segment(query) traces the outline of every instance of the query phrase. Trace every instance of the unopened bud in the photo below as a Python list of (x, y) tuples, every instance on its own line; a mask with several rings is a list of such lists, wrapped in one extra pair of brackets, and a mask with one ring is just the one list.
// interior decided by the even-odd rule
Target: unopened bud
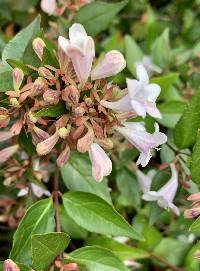
[(200, 208), (193, 208), (191, 209), (185, 210), (184, 215), (185, 218), (190, 219), (191, 219), (199, 215), (200, 213)]
[(96, 139), (95, 142), (105, 149), (112, 149), (113, 147), (113, 141), (111, 139), (107, 138), (105, 139)]
[(52, 74), (50, 70), (44, 67), (40, 67), (38, 70), (39, 75), (47, 79), (52, 80), (50, 79), (55, 79), (54, 75)]
[(200, 200), (200, 191), (199, 193), (195, 193), (190, 195), (187, 199), (187, 200), (191, 201), (195, 201)]
[(2, 107), (0, 107), (0, 128), (6, 127), (8, 124), (10, 120), (9, 114), (7, 109)]
[(82, 153), (83, 153), (89, 150), (90, 147), (93, 142), (94, 138), (94, 133), (92, 129), (89, 129), (87, 133), (84, 135), (86, 136), (84, 136), (78, 140), (77, 146), (77, 150)]
[(18, 119), (12, 126), (10, 129), (10, 132), (14, 135), (19, 135), (21, 131), (23, 123), (23, 119)]
[(20, 271), (20, 270), (17, 264), (12, 261), (11, 259), (8, 259), (4, 261), (3, 267), (3, 271)]
[(33, 112), (31, 111), (29, 111), (28, 114), (28, 116), (30, 120), (32, 123), (36, 123), (37, 122), (37, 118)]
[(59, 136), (57, 132), (54, 133), (54, 134), (45, 140), (37, 144), (37, 145), (36, 149), (38, 154), (41, 155), (45, 155), (49, 153), (53, 148), (57, 142), (59, 138)]
[(63, 138), (64, 140), (69, 134), (71, 129), (71, 125), (69, 124), (68, 123), (67, 128), (65, 127), (61, 127), (63, 128), (58, 129), (58, 133), (59, 137)]
[(33, 44), (32, 42), (33, 49), (40, 60), (42, 61), (43, 52), (45, 45), (44, 41), (40, 38), (36, 38), (33, 40)]
[(24, 75), (23, 71), (19, 68), (15, 68), (12, 73), (13, 81), (14, 90), (17, 91), (19, 91), (19, 89), (22, 83), (24, 76)]
[(84, 115), (85, 111), (85, 110), (82, 106), (78, 106), (80, 107), (75, 108), (75, 114), (78, 115)]
[(78, 103), (80, 96), (79, 90), (74, 86), (72, 85), (67, 87), (62, 91), (62, 99), (67, 102), (70, 106), (72, 105), (76, 105)]
[(56, 161), (58, 166), (60, 167), (64, 166), (67, 162), (69, 158), (70, 154), (70, 149), (68, 145), (66, 145), (65, 149), (61, 152)]
[(92, 106), (93, 104), (93, 102), (91, 98), (87, 97), (86, 99), (85, 97), (85, 102), (88, 107)]
[(41, 77), (38, 77), (33, 84), (33, 86), (31, 90), (31, 95), (32, 97), (43, 94), (44, 91), (47, 90), (47, 83), (45, 79)]
[(20, 105), (17, 99), (18, 98), (10, 98), (10, 100), (9, 100), (11, 105), (15, 107), (20, 107)]
[(78, 267), (79, 266), (75, 263), (68, 263), (70, 264), (66, 264), (63, 266), (63, 270), (66, 271), (76, 271)]
[(59, 92), (56, 92), (58, 91), (48, 89), (48, 90), (44, 92), (43, 97), (44, 101), (50, 104), (57, 104), (59, 101), (59, 96), (60, 96)]

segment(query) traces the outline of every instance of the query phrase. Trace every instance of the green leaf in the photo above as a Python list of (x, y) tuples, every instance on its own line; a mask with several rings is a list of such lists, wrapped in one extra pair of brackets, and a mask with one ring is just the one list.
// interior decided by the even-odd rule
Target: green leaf
[(26, 48), (30, 42), (40, 30), (40, 16), (37, 16), (32, 23), (22, 30), (12, 39), (11, 39), (5, 47), (2, 53), (2, 58), (3, 62), (6, 62), (7, 59), (11, 59), (20, 61), (21, 60), (23, 59), (23, 56)]
[(28, 74), (30, 73), (30, 69), (24, 64), (21, 62), (17, 60), (8, 59), (6, 60), (9, 65), (13, 68), (17, 68), (16, 67), (21, 69), (22, 70), (24, 74)]
[(200, 184), (200, 132), (198, 132), (197, 137), (197, 139), (193, 149), (192, 155), (191, 166), (191, 170), (192, 180), (196, 183)]
[(200, 250), (200, 242), (199, 242), (192, 246), (192, 247), (185, 258), (184, 263), (185, 269), (188, 271), (196, 271), (200, 270), (200, 262), (199, 260), (194, 258), (194, 253), (198, 250)]
[(46, 270), (47, 268), (58, 255), (65, 250), (69, 243), (70, 239), (69, 235), (65, 233), (61, 232), (52, 232), (54, 233), (39, 234), (33, 235), (31, 238), (32, 257), (33, 265), (34, 268), (39, 271)]
[(135, 239), (141, 239), (141, 237), (127, 222), (112, 206), (102, 199), (92, 194), (87, 193), (83, 192), (69, 192), (63, 195), (63, 203), (66, 210), (69, 216), (75, 220), (77, 224), (91, 232), (95, 232), (107, 235), (120, 236), (126, 236)]
[(200, 217), (198, 217), (193, 223), (190, 228), (190, 231), (196, 233), (196, 234), (200, 234)]
[(1, 73), (0, 74), (0, 92), (5, 92), (9, 90), (12, 90), (13, 88), (12, 72), (13, 71), (6, 71)]
[(168, 28), (163, 31), (163, 32), (155, 41), (152, 47), (152, 62), (163, 68), (170, 63), (171, 59), (171, 51), (169, 41), (169, 30)]
[[(176, 83), (179, 77), (179, 74), (177, 73), (169, 73), (169, 74), (152, 78), (151, 81), (151, 83), (155, 83), (159, 85), (161, 88), (161, 92), (159, 96), (159, 100), (160, 99), (170, 100), (169, 99), (170, 94), (173, 96), (173, 100), (177, 100), (171, 88), (172, 85)], [(171, 92), (173, 93), (171, 94), (170, 92)]]
[(127, 67), (131, 73), (135, 76), (136, 75), (135, 66), (136, 62), (140, 61), (143, 57), (144, 54), (140, 48), (134, 40), (130, 35), (126, 35), (124, 40), (125, 42), (125, 58), (126, 56)]
[(37, 112), (36, 115), (36, 116), (43, 117), (58, 117), (67, 112), (65, 105), (63, 102), (59, 102), (58, 104), (47, 107), (49, 108), (44, 108)]
[(34, 204), (27, 210), (16, 231), (14, 235), (13, 244), (12, 249), (10, 253), (10, 257), (13, 261), (17, 261), (26, 264), (31, 264), (31, 237), (33, 234), (50, 232), (54, 230), (55, 225), (54, 218), (54, 212), (53, 203), (51, 198), (47, 199), (41, 200)]
[(174, 128), (177, 123), (179, 120), (186, 106), (186, 104), (185, 102), (177, 101), (170, 101), (165, 103), (164, 103), (159, 106), (158, 107), (161, 113), (162, 117), (161, 119), (157, 119), (157, 122), (168, 128)]
[(173, 162), (173, 161), (175, 158), (175, 152), (166, 144), (164, 144), (161, 146), (160, 155), (162, 163), (169, 163)]
[(87, 246), (95, 246), (93, 245), (104, 247), (102, 248), (106, 248), (112, 251), (117, 257), (123, 261), (125, 260), (134, 259), (134, 260), (141, 259), (149, 257), (149, 253), (146, 251), (142, 249), (130, 246), (125, 244), (119, 243), (119, 242), (109, 238), (105, 237), (95, 237), (87, 240), (86, 243)]
[(68, 260), (71, 262), (77, 262), (78, 264), (86, 266), (88, 271), (127, 271), (127, 270), (119, 258), (118, 258), (109, 250), (101, 247), (95, 246), (90, 246), (88, 247), (84, 247), (76, 250), (68, 254)]
[(60, 217), (61, 227), (63, 231), (69, 234), (72, 238), (77, 239), (85, 239), (87, 236), (87, 231), (81, 227), (77, 224), (76, 223), (67, 213), (63, 205), (62, 207), (61, 205), (60, 210)]
[(154, 250), (154, 253), (155, 255), (163, 258), (171, 264), (177, 266), (181, 265), (181, 264), (184, 259), (184, 257), (187, 252), (189, 247), (188, 243), (178, 240), (170, 238), (163, 238), (159, 244)]
[(109, 191), (106, 180), (104, 179), (101, 183), (97, 183), (95, 180), (92, 176), (92, 172), (91, 163), (87, 155), (74, 152), (70, 157), (69, 161), (68, 162), (65, 166), (61, 168), (61, 172), (63, 180), (68, 189), (74, 191), (80, 191), (87, 192), (95, 194), (110, 203), (111, 203), (111, 200)]
[(97, 1), (96, 3), (96, 1), (86, 5), (79, 9), (79, 10), (74, 18), (74, 22), (79, 23), (81, 23), (85, 28), (88, 34), (89, 35), (94, 36), (98, 34), (100, 32), (106, 29), (112, 21), (116, 14), (120, 12), (125, 6), (128, 2), (129, 1), (123, 1), (116, 3), (109, 3)]
[(192, 100), (186, 107), (181, 118), (180, 119), (175, 128), (174, 135), (175, 143), (178, 147), (182, 149), (185, 148), (192, 146), (195, 142), (197, 134), (197, 131), (200, 126), (200, 90), (199, 90)]
[(133, 173), (128, 170), (125, 168), (118, 170), (116, 178), (118, 190), (122, 193), (121, 194), (127, 202), (128, 205), (132, 206), (137, 209), (139, 206), (140, 208), (141, 198), (140, 191), (137, 180), (136, 179)]

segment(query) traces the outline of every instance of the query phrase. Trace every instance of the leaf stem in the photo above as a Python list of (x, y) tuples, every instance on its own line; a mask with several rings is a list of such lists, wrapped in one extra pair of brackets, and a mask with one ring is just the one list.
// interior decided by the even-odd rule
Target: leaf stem
[(155, 259), (162, 263), (170, 268), (174, 271), (185, 271), (181, 268), (177, 267), (170, 263), (165, 259), (153, 253), (150, 253), (150, 256)]
[(57, 166), (56, 169), (54, 177), (54, 189), (53, 193), (55, 208), (56, 228), (56, 232), (61, 232), (60, 216), (59, 205), (59, 193), (60, 195), (59, 188), (59, 169)]

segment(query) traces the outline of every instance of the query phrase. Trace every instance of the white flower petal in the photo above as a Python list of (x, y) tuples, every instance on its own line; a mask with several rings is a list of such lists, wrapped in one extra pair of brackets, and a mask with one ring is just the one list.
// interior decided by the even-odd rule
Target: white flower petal
[(136, 64), (136, 72), (138, 80), (144, 85), (147, 85), (149, 82), (149, 78), (148, 74), (146, 70), (142, 64), (138, 64), (137, 66)]

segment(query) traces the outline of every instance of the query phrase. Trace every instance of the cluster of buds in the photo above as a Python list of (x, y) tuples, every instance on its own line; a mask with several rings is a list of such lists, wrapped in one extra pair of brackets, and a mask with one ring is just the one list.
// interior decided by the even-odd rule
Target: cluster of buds
[(200, 215), (200, 193), (194, 193), (196, 194), (192, 194), (186, 199), (192, 202), (192, 205), (190, 209), (185, 210), (184, 214), (185, 218), (191, 219), (196, 217)]
[(56, 16), (60, 16), (66, 11), (64, 10), (69, 10), (70, 12), (74, 12), (78, 10), (81, 7), (91, 2), (91, 0), (61, 0), (55, 1), (57, 0), (42, 0), (41, 3), (41, 9), (50, 16), (52, 15)]
[[(0, 162), (6, 162), (18, 149), (17, 138), (23, 126), (26, 133), (30, 133), (38, 155), (43, 156), (51, 154), (56, 156), (57, 165), (60, 167), (67, 163), (71, 150), (76, 150), (82, 153), (88, 153), (92, 163), (92, 174), (98, 182), (111, 173), (112, 163), (105, 150), (110, 151), (113, 147), (113, 138), (116, 133), (120, 134), (139, 150), (140, 154), (137, 163), (146, 166), (151, 158), (153, 149), (166, 142), (167, 138), (163, 133), (159, 132), (159, 126), (155, 124), (155, 131), (152, 135), (146, 131), (144, 122), (137, 122), (132, 119), (140, 115), (143, 119), (148, 114), (157, 118), (161, 117), (160, 113), (156, 106), (156, 100), (160, 92), (160, 87), (156, 84), (150, 84), (148, 74), (141, 63), (136, 66), (137, 79), (127, 79), (127, 88), (122, 90), (116, 85), (106, 79), (122, 71), (126, 65), (125, 59), (120, 52), (113, 50), (105, 54), (103, 58), (93, 65), (95, 54), (94, 40), (88, 35), (81, 24), (73, 24), (69, 30), (69, 39), (58, 37), (58, 52), (55, 56), (59, 64), (59, 68), (47, 65), (38, 68), (32, 67), (39, 74), (36, 79), (29, 76), (25, 77), (22, 70), (16, 68), (13, 72), (13, 80), (14, 90), (6, 92), (10, 103), (10, 109), (1, 108), (0, 125), (5, 127), (5, 131), (0, 132), (0, 142), (12, 140), (13, 146), (0, 150)], [(58, 106), (64, 107), (59, 118), (53, 117), (42, 117), (38, 114), (41, 109)], [(33, 42), (33, 48), (39, 59), (43, 60), (44, 41), (40, 38), (36, 38)], [(11, 116), (15, 125), (9, 126)]]

